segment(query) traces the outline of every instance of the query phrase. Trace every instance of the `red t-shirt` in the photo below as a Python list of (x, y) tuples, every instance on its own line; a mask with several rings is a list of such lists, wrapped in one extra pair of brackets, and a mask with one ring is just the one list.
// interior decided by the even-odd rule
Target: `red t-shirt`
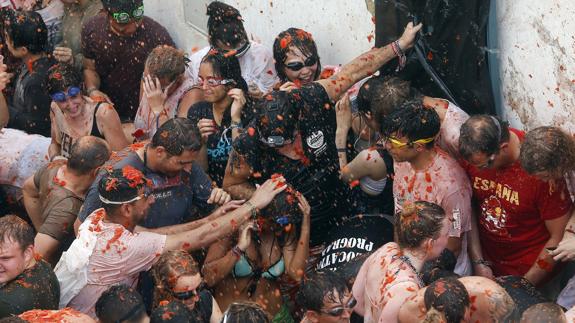
[[(559, 180), (551, 187), (548, 182), (539, 180), (522, 169), (518, 160), (511, 165), (503, 169), (480, 169), (465, 162), (461, 163), (470, 178), (474, 200), (478, 207), (479, 231), (484, 259), (493, 262), (493, 271), (496, 276), (505, 275), (524, 275), (530, 268), (536, 260), (543, 247), (550, 237), (544, 221), (558, 218), (568, 213), (573, 206), (564, 180)], [(514, 129), (509, 130), (514, 133), (523, 141), (524, 132)]]

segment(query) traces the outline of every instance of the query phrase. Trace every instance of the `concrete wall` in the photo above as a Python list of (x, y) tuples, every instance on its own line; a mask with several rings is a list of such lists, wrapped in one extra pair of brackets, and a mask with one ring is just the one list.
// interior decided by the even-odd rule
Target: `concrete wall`
[[(258, 0), (223, 0), (227, 3), (239, 9), (244, 19), (247, 32), (254, 39), (271, 48), (274, 40), (278, 33), (290, 27), (303, 28), (312, 34), (316, 41), (323, 64), (343, 64), (349, 61), (362, 52), (370, 49), (374, 43), (374, 27), (368, 7), (372, 9), (373, 0), (298, 0), (280, 1)], [(205, 19), (205, 5), (211, 1), (201, 0), (145, 0), (146, 14), (163, 24), (169, 31), (179, 47), (189, 52), (194, 47), (200, 48), (207, 45), (205, 37)], [(190, 24), (196, 24), (200, 28), (195, 28)], [(187, 22), (186, 18), (193, 20)]]
[(499, 42), (500, 74), (502, 86), (503, 114), (512, 121), (512, 125), (529, 129), (542, 125), (556, 125), (575, 133), (575, 21), (575, 1), (570, 0), (537, 1), (533, 0), (497, 0), (497, 19), (499, 34)]

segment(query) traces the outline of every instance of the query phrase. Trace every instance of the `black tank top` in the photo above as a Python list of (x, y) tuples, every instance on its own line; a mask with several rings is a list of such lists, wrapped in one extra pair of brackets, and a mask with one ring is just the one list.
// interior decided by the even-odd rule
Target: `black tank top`
[(91, 136), (99, 137), (100, 138), (105, 139), (103, 135), (100, 132), (98, 128), (96, 115), (98, 110), (99, 109), (102, 102), (99, 102), (96, 106), (94, 110), (93, 120), (92, 129), (90, 133)]

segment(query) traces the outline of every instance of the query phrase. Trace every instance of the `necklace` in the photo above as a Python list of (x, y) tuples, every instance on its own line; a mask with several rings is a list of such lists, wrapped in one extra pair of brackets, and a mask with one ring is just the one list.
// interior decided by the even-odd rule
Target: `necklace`
[[(405, 255), (400, 256), (396, 257), (402, 261), (402, 263), (406, 263), (415, 274), (418, 280), (418, 283), (420, 287), (423, 287), (424, 285), (422, 280), (420, 274), (411, 261), (410, 258)], [(398, 273), (400, 269), (398, 269), (397, 273)]]

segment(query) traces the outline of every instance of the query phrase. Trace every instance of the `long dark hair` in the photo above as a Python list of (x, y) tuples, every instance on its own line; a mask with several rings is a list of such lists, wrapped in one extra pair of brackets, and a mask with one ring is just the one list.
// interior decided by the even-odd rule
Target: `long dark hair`
[(284, 70), (285, 66), (284, 62), (290, 49), (290, 45), (299, 49), (303, 55), (309, 57), (313, 56), (317, 58), (317, 69), (314, 75), (314, 80), (318, 79), (321, 72), (321, 64), (317, 49), (316, 43), (313, 39), (311, 34), (301, 29), (295, 28), (292, 27), (280, 33), (275, 39), (273, 46), (273, 53), (275, 62), (275, 66), (278, 76), (282, 82), (288, 81), (287, 77)]

